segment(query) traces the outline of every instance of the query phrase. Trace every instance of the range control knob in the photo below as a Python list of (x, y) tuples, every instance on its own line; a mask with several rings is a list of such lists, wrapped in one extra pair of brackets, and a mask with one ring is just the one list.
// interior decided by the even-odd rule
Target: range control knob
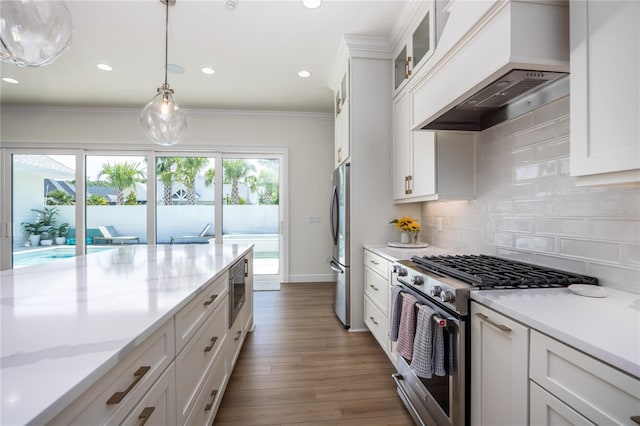
[(411, 280), (412, 284), (417, 285), (419, 285), (424, 284), (424, 280), (422, 276), (418, 275), (414, 275), (416, 276), (412, 276)]
[(396, 271), (399, 277), (400, 276), (407, 276), (408, 274), (408, 272), (406, 268), (399, 266), (398, 266)]
[(455, 299), (455, 297), (453, 293), (447, 290), (445, 290), (440, 293), (440, 297), (443, 303), (444, 302), (453, 302)]
[(441, 295), (442, 289), (440, 286), (437, 285), (430, 288), (430, 292), (431, 296), (437, 297)]

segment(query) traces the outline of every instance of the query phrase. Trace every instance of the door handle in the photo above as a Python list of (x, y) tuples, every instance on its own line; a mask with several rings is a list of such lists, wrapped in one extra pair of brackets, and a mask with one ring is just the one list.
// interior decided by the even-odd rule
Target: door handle
[(339, 266), (341, 265), (337, 264), (333, 259), (330, 262), (330, 268), (334, 271), (338, 273), (344, 273), (344, 270)]

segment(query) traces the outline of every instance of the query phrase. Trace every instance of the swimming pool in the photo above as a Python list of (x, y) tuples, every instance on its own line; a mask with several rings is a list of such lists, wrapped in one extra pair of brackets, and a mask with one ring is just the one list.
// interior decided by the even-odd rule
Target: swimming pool
[[(17, 268), (34, 265), (60, 259), (72, 257), (76, 257), (75, 246), (65, 246), (63, 247), (58, 247), (39, 249), (20, 252), (15, 252), (13, 255), (13, 268)], [(95, 253), (100, 251), (117, 249), (114, 247), (87, 247), (87, 254)]]

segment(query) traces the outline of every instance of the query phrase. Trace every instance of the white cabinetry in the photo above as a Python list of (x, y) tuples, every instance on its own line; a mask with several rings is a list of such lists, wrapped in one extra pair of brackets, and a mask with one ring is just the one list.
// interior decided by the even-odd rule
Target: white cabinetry
[(531, 331), (530, 370), (531, 388), (536, 390), (531, 405), (531, 424), (553, 424), (549, 419), (567, 419), (576, 424), (598, 424), (637, 425), (640, 417), (640, 381), (560, 342), (550, 338), (536, 331)]
[(640, 25), (640, 1), (571, 1), (570, 6), (571, 76), (571, 153), (570, 160), (571, 174), (578, 177), (578, 185), (634, 183), (640, 182)]
[(342, 77), (339, 85), (335, 93), (335, 131), (334, 154), (334, 167), (345, 161), (349, 158), (350, 152), (349, 122), (350, 112), (349, 89), (349, 71), (347, 62), (347, 68)]
[(527, 425), (528, 387), (528, 328), (503, 315), (472, 301), (471, 308), (471, 425)]
[(364, 277), (365, 281), (364, 304), (364, 322), (387, 354), (389, 357), (391, 353), (391, 344), (388, 336), (389, 326), (389, 301), (391, 262), (371, 251), (364, 249)]
[(472, 199), (475, 193), (474, 174), (475, 143), (473, 134), (467, 133), (420, 131), (411, 131), (412, 103), (412, 93), (406, 90), (393, 100), (393, 198), (395, 202), (409, 202), (454, 199)]

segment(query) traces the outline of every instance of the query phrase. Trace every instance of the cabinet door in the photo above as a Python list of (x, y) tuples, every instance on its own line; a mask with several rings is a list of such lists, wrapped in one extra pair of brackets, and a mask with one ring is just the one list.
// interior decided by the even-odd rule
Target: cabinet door
[(530, 385), (530, 425), (537, 425), (562, 426), (576, 425), (593, 426), (595, 425), (589, 421), (574, 410), (547, 392), (531, 380)]
[(339, 159), (338, 164), (339, 164), (347, 160), (350, 155), (350, 101), (346, 100), (343, 105), (341, 113), (340, 127), (341, 127), (340, 131), (341, 135), (340, 140), (341, 141), (340, 148)]
[(600, 183), (613, 183), (637, 180), (640, 176), (640, 80), (640, 2), (634, 1), (570, 1), (571, 71), (571, 175), (582, 176), (616, 172), (626, 174), (613, 177), (614, 181), (606, 181), (607, 177)]
[(426, 131), (414, 131), (412, 134), (413, 171), (412, 188), (412, 196), (418, 197), (435, 194), (437, 193), (436, 182), (437, 167), (436, 158), (436, 132)]
[[(160, 378), (127, 417), (120, 425), (124, 426), (160, 425), (167, 425), (176, 424), (175, 371), (173, 363), (163, 374)], [(119, 424), (117, 423), (107, 422), (107, 424)]]
[(394, 89), (399, 89), (400, 87), (410, 75), (410, 58), (407, 57), (408, 46), (405, 44), (395, 58), (394, 63)]
[(394, 100), (393, 109), (393, 148), (392, 152), (393, 162), (393, 197), (396, 201), (410, 197), (410, 187), (411, 181), (408, 179), (413, 179), (413, 163), (412, 140), (410, 128), (411, 112), (411, 92), (405, 91)]
[(527, 410), (528, 404), (528, 328), (475, 302), (471, 302), (471, 424), (476, 425), (526, 425), (528, 420)]

